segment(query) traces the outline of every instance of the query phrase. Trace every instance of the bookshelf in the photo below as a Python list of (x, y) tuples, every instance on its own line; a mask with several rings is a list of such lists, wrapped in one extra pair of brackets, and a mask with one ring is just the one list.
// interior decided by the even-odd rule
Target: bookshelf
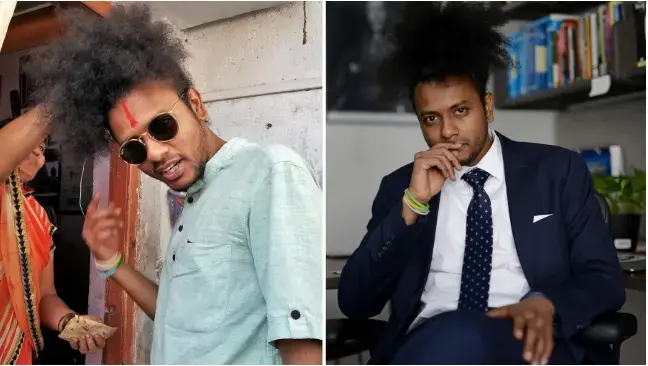
[(566, 13), (570, 14), (584, 12), (606, 2), (586, 1), (559, 1), (555, 2), (543, 1), (505, 1), (500, 3), (501, 8), (507, 15), (510, 20), (525, 20), (532, 21), (550, 13)]
[[(556, 45), (552, 48), (548, 38), (553, 37), (549, 31), (544, 34), (546, 38), (538, 44), (546, 46), (546, 54), (553, 53), (554, 60), (561, 57), (562, 68), (558, 77), (552, 77), (550, 71), (544, 73), (545, 80), (537, 81), (534, 89), (509, 97), (510, 88), (509, 81), (510, 74), (508, 70), (496, 70), (493, 75), (495, 104), (497, 109), (522, 110), (562, 110), (576, 104), (622, 96), (635, 96), (645, 98), (646, 82), (645, 61), (639, 64), (639, 60), (645, 60), (645, 47), (641, 47), (638, 39), (645, 43), (645, 29), (640, 24), (645, 24), (645, 14), (642, 19), (634, 10), (634, 2), (627, 2), (615, 8), (607, 2), (504, 2), (501, 6), (511, 20), (536, 20), (552, 14), (565, 14), (574, 16), (575, 20), (558, 20), (558, 24), (570, 22), (573, 34), (563, 33), (563, 55), (557, 54)], [(601, 70), (598, 77), (591, 71), (594, 67), (587, 51), (584, 35), (590, 35), (589, 43), (593, 42), (606, 52), (600, 52), (606, 66), (597, 68)], [(603, 19), (603, 31), (593, 33), (585, 30), (585, 18), (590, 17), (594, 12), (598, 26), (599, 19)], [(535, 54), (517, 55), (522, 67), (526, 61), (539, 62)], [(518, 46), (517, 50), (527, 47), (526, 52), (533, 47), (537, 48), (536, 39), (523, 39), (532, 45)], [(528, 68), (518, 71), (518, 78), (524, 71), (527, 79), (533, 80), (534, 75)], [(527, 27), (527, 34), (538, 31)], [(554, 33), (554, 42), (561, 39)], [(550, 63), (551, 58), (547, 56), (546, 62)], [(566, 42), (569, 35), (571, 44)], [(564, 32), (561, 28), (555, 32)]]
[[(592, 87), (592, 83), (606, 83), (600, 79), (593, 82), (592, 80), (579, 80), (563, 87), (542, 90), (518, 97), (514, 99), (510, 99), (506, 96), (498, 99), (498, 93), (501, 97), (502, 91), (506, 93), (506, 72), (500, 72), (495, 74), (495, 104), (497, 109), (520, 110), (563, 110), (568, 108), (569, 106), (587, 102), (638, 93), (645, 91), (645, 82), (642, 87), (641, 82), (635, 82), (617, 79), (610, 77), (610, 86), (605, 94), (593, 96), (589, 96), (593, 89), (597, 89)], [(636, 96), (642, 97), (640, 94)]]

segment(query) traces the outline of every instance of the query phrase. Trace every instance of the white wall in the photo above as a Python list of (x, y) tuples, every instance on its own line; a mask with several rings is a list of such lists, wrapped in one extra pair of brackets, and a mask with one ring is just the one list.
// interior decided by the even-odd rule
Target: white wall
[[(322, 124), (321, 117), (322, 95), (321, 87), (322, 29), (322, 4), (315, 2), (296, 2), (195, 27), (180, 33), (186, 38), (192, 58), (188, 61), (187, 66), (206, 105), (210, 116), (212, 129), (226, 140), (236, 136), (262, 143), (280, 143), (295, 149), (311, 164), (322, 182)], [(138, 269), (150, 278), (158, 279), (171, 231), (165, 197), (166, 186), (141, 174), (142, 184), (140, 192), (140, 231), (138, 237)], [(135, 363), (148, 364), (152, 336), (152, 322), (139, 311), (135, 329), (140, 329), (134, 341)], [(188, 2), (187, 7), (206, 5)]]
[(571, 148), (602, 146), (617, 144), (622, 146), (626, 170), (626, 173), (632, 173), (632, 167), (645, 169), (646, 163), (646, 103), (644, 94), (642, 99), (590, 106), (585, 105), (557, 115), (556, 126), (556, 144)]

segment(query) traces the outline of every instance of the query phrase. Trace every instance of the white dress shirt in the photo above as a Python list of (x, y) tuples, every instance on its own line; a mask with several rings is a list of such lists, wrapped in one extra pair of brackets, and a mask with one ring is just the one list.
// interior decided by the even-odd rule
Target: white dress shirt
[(494, 227), (493, 234), (492, 270), (490, 282), (488, 307), (499, 307), (516, 303), (530, 290), (519, 261), (515, 246), (510, 220), (501, 144), (496, 133), (489, 131), (493, 142), (489, 150), (475, 167), (464, 167), (461, 171), (455, 170), (456, 181), (447, 179), (441, 190), (433, 253), (430, 270), (421, 299), (421, 311), (410, 327), (412, 329), (426, 319), (445, 312), (457, 309), (460, 290), (466, 234), (466, 221), (468, 207), (473, 194), (472, 186), (460, 179), (462, 175), (477, 167), (491, 174), (484, 187), (491, 200)]

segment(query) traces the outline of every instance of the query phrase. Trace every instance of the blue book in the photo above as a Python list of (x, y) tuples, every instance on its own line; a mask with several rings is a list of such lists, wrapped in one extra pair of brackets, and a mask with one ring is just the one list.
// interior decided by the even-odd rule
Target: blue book
[(533, 39), (535, 62), (535, 72), (534, 79), (535, 85), (531, 87), (537, 90), (550, 89), (554, 87), (553, 82), (553, 65), (555, 61), (553, 58), (553, 41), (551, 35), (552, 32), (560, 30), (560, 25), (567, 19), (578, 19), (578, 16), (561, 14), (550, 14), (535, 21), (531, 25)]
[(529, 30), (530, 34), (530, 47), (531, 51), (530, 55), (531, 65), (531, 70), (529, 70), (529, 74), (530, 78), (529, 83), (529, 91), (537, 91), (545, 89), (547, 84), (547, 70), (548, 72), (547, 55), (546, 18), (542, 18), (532, 23), (532, 24)]
[(547, 74), (546, 85), (547, 89), (552, 89), (554, 86), (554, 63), (557, 63), (557, 60), (554, 60), (554, 53), (553, 51), (556, 46), (554, 45), (554, 41), (552, 36), (553, 32), (558, 32), (560, 29), (560, 24), (562, 24), (562, 21), (557, 21), (549, 20), (547, 24), (545, 32), (547, 41), (547, 65), (548, 69)]
[(612, 161), (610, 151), (610, 149), (606, 147), (601, 147), (599, 148), (581, 150), (580, 152), (589, 170), (592, 175), (603, 175), (607, 176), (611, 175), (612, 171)]
[(526, 95), (529, 91), (530, 75), (529, 70), (531, 69), (530, 64), (532, 59), (530, 53), (530, 46), (529, 33), (527, 28), (523, 27), (520, 33), (521, 41), (520, 39), (519, 56), (520, 65), (519, 69), (519, 95)]
[(615, 23), (620, 21), (622, 17), (621, 14), (622, 4), (618, 4), (620, 3), (616, 4), (615, 4), (613, 8), (614, 8), (614, 21)]
[(512, 60), (512, 64), (508, 71), (507, 83), (508, 91), (508, 95), (509, 99), (514, 99), (520, 95), (520, 52), (521, 42), (523, 38), (521, 33), (517, 33), (508, 37), (509, 45), (508, 43), (507, 50)]

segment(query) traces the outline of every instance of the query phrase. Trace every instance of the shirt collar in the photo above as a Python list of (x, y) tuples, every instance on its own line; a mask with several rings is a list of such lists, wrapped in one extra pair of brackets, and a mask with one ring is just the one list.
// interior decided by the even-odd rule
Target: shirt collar
[(465, 167), (460, 171), (455, 170), (455, 175), (458, 181), (461, 177), (461, 176), (466, 173), (475, 168), (479, 168), (489, 173), (491, 177), (504, 182), (504, 171), (502, 150), (500, 141), (498, 136), (494, 131), (489, 129), (489, 135), (492, 140), (491, 146), (487, 152), (482, 158), (479, 163), (471, 167)]
[(246, 140), (241, 138), (236, 137), (231, 139), (223, 145), (211, 159), (206, 163), (204, 172), (202, 177), (196, 181), (193, 185), (188, 188), (187, 194), (195, 194), (201, 190), (207, 182), (211, 180), (217, 173), (228, 165), (241, 147), (245, 145)]

